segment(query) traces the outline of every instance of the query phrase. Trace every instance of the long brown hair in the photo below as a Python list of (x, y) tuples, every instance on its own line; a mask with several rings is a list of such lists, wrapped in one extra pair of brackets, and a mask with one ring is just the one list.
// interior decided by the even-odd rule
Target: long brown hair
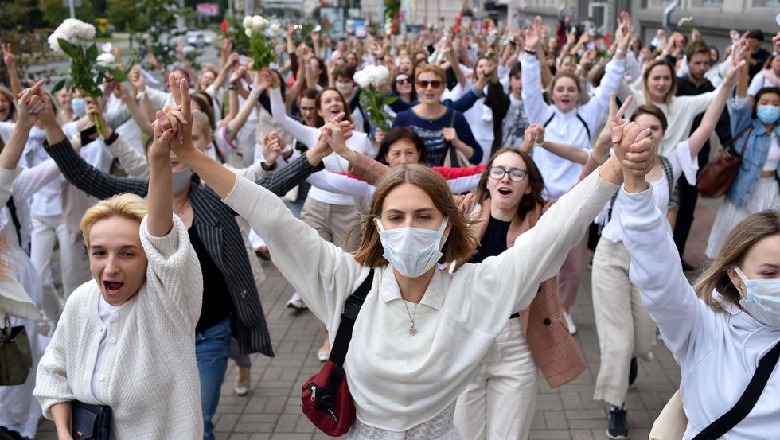
[(519, 202), (517, 209), (517, 214), (518, 218), (523, 219), (527, 214), (545, 203), (542, 193), (544, 189), (544, 181), (540, 171), (529, 154), (517, 149), (507, 148), (502, 148), (495, 152), (488, 161), (478, 183), (475, 195), (476, 204), (480, 204), (491, 197), (487, 188), (487, 184), (489, 177), (489, 170), (496, 158), (501, 154), (510, 153), (520, 156), (526, 166), (528, 174), (526, 175), (530, 192), (523, 195)]
[(443, 177), (438, 173), (423, 165), (411, 164), (392, 167), (383, 178), (378, 182), (368, 215), (363, 221), (363, 233), (360, 244), (354, 256), (355, 260), (363, 266), (376, 267), (382, 267), (387, 265), (375, 220), (381, 216), (384, 201), (388, 194), (401, 185), (407, 183), (417, 186), (429, 196), (438, 210), (448, 218), (449, 234), (442, 251), (443, 255), (440, 263), (466, 259), (473, 254), (478, 243), (468, 228), (466, 219), (456, 206), (452, 194)]
[(674, 67), (672, 66), (664, 60), (655, 60), (646, 67), (643, 76), (643, 91), (645, 99), (645, 102), (650, 103), (652, 102), (650, 98), (648, 86), (648, 80), (653, 69), (659, 66), (664, 66), (668, 68), (670, 72), (672, 84), (664, 99), (664, 103), (668, 104), (671, 102), (671, 98), (676, 95), (678, 84), (677, 78)]
[(716, 312), (723, 312), (722, 306), (712, 298), (712, 291), (717, 290), (723, 298), (734, 304), (739, 304), (740, 294), (729, 277), (728, 270), (736, 266), (741, 266), (747, 254), (757, 243), (765, 238), (780, 234), (780, 212), (773, 210), (767, 210), (750, 215), (734, 227), (724, 242), (718, 255), (711, 264), (696, 281), (694, 288), (698, 296)]

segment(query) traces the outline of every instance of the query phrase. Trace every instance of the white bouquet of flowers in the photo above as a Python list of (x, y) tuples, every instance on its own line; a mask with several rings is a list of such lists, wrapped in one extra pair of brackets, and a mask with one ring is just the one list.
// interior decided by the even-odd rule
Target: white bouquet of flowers
[(96, 34), (96, 28), (92, 25), (76, 19), (68, 18), (63, 21), (48, 38), (49, 45), (52, 51), (62, 54), (65, 53), (58, 40), (64, 40), (72, 45), (83, 46), (89, 45), (94, 41)]
[(253, 61), (253, 70), (259, 70), (267, 67), (276, 60), (276, 52), (271, 37), (280, 30), (279, 25), (271, 22), (258, 14), (253, 16), (246, 16), (243, 21), (244, 33), (250, 40), (250, 56)]
[(385, 131), (389, 130), (389, 125), (387, 121), (387, 115), (384, 108), (385, 106), (394, 102), (398, 98), (393, 96), (387, 96), (379, 89), (387, 83), (389, 76), (389, 71), (387, 67), (382, 65), (370, 65), (355, 73), (353, 79), (360, 86), (361, 90), (360, 101), (370, 120), (375, 126)]

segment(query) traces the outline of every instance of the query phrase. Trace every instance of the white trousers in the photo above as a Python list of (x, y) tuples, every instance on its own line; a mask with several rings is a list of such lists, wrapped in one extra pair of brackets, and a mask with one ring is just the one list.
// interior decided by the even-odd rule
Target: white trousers
[(522, 332), (520, 318), (511, 318), (496, 338), (495, 351), (491, 351), (478, 368), (475, 377), (458, 399), (455, 411), (455, 425), (464, 440), (524, 440), (528, 438), (533, 418), (538, 387), (537, 385), (538, 369)]
[[(81, 233), (70, 233), (62, 216), (32, 217), (31, 246), (30, 259), (40, 276), (44, 291), (44, 310), (50, 319), (57, 320), (62, 310), (61, 298), (66, 300), (76, 287), (85, 282), (89, 277), (88, 265)], [(55, 241), (59, 242), (59, 254), (63, 295), (59, 295), (54, 287), (51, 263)]]
[(631, 357), (646, 357), (656, 342), (656, 327), (642, 302), (639, 292), (629, 279), (630, 256), (623, 243), (614, 243), (602, 237), (598, 244), (594, 255), (592, 273), (592, 294), (596, 327), (599, 341), (601, 361), (595, 388), (594, 399), (604, 401), (614, 406), (619, 406), (625, 403)]

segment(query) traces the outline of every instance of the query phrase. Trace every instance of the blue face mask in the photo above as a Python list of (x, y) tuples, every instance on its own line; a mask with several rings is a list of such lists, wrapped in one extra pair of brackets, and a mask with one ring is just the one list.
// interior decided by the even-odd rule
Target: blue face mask
[(739, 268), (735, 268), (736, 273), (740, 278), (745, 286), (746, 291), (746, 298), (741, 299), (739, 303), (749, 314), (762, 323), (771, 326), (780, 327), (780, 279), (759, 279), (749, 280)]
[(86, 104), (84, 98), (72, 98), (71, 105), (74, 116), (79, 117), (86, 115)]
[(434, 266), (443, 255), (440, 249), (443, 233), (449, 220), (445, 217), (439, 229), (433, 230), (411, 227), (398, 228), (385, 231), (380, 220), (376, 220), (379, 231), (380, 241), (384, 249), (384, 256), (392, 267), (405, 277), (410, 278), (417, 278), (425, 273)]
[(765, 124), (775, 124), (780, 118), (780, 108), (772, 105), (759, 105), (757, 109), (757, 116), (760, 121)]

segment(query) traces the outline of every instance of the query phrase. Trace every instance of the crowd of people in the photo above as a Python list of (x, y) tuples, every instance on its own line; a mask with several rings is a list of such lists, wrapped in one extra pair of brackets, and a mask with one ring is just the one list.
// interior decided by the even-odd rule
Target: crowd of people
[[(0, 278), (0, 327), (24, 326), (34, 364), (24, 384), (0, 385), (0, 439), (34, 439), (41, 415), (54, 421), (59, 440), (78, 438), (70, 423), (81, 404), (110, 407), (112, 438), (214, 439), (214, 419), (230, 358), (239, 366), (234, 392), (241, 397), (251, 392), (251, 354), (275, 355), (259, 292), (265, 283), (262, 264), (274, 264), (295, 289), (286, 306), (312, 312), (323, 324), (326, 337), (315, 356), (326, 362), (348, 297), (366, 281), (370, 288), (355, 323), (343, 367), (358, 416), (346, 439), (521, 440), (529, 437), (541, 375), (550, 387), (566, 386), (586, 368), (571, 310), (589, 263), (600, 361), (593, 398), (604, 403), (607, 438), (630, 438), (626, 397), (638, 374), (638, 361), (649, 358), (659, 335), (680, 366), (683, 427), (677, 438), (696, 439), (727, 417), (723, 438), (764, 438), (778, 426), (780, 378), (770, 376), (757, 391), (766, 398), (744, 403), (762, 365), (776, 363), (780, 323), (780, 31), (771, 40), (771, 53), (762, 31), (732, 32), (729, 47), (708, 46), (697, 30), (641, 41), (624, 11), (611, 38), (601, 39), (563, 17), (555, 33), (539, 18), (525, 28), (424, 29), (416, 36), (332, 40), (318, 31), (302, 38), (291, 25), (280, 42), (280, 63), (259, 70), (225, 38), (218, 66), (182, 64), (163, 72), (164, 86), (154, 88), (142, 66), (132, 66), (126, 83), (104, 82), (102, 98), (86, 98), (79, 89), (48, 92), (44, 81), (23, 83), (15, 71), (16, 54), (5, 44), (2, 55), (10, 74), (9, 88), (0, 85)], [(711, 262), (692, 287), (684, 274), (693, 268), (682, 259), (697, 203), (697, 173), (724, 148), (741, 161), (715, 218), (705, 254)], [(394, 98), (383, 110), (391, 128), (382, 130), (355, 79), (361, 68), (382, 64), (390, 75), (379, 91)], [(302, 200), (300, 219), (288, 208)], [(51, 268), (56, 247), (60, 271)]]

